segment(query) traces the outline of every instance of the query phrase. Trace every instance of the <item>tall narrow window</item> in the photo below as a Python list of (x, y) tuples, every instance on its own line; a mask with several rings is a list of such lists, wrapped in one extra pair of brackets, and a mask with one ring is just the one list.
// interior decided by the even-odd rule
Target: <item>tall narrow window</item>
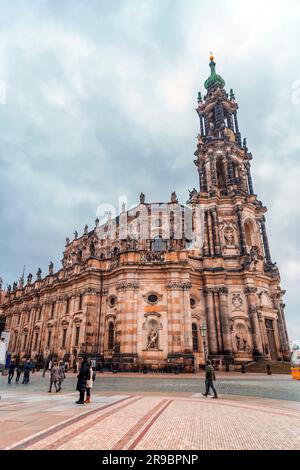
[(69, 297), (66, 301), (66, 314), (70, 313), (69, 312), (70, 301)]
[(114, 346), (114, 327), (113, 323), (111, 323), (109, 324), (108, 335), (108, 350), (113, 350)]
[(27, 342), (28, 336), (26, 333), (24, 336), (24, 341), (23, 350), (26, 351), (27, 346)]
[(78, 346), (79, 344), (80, 328), (79, 326), (76, 327), (75, 336), (75, 346)]
[(39, 307), (38, 310), (38, 321), (40, 321), (41, 320), (42, 308), (43, 307)]
[(82, 310), (83, 300), (83, 296), (84, 295), (80, 294), (79, 299), (79, 310)]
[(55, 310), (56, 302), (53, 302), (51, 309), (51, 317), (49, 318), (53, 319), (54, 318)]
[(52, 332), (50, 329), (48, 332), (47, 347), (50, 348), (51, 340)]
[(62, 348), (65, 348), (66, 346), (66, 341), (67, 329), (63, 329), (62, 344)]
[(38, 348), (38, 343), (39, 333), (36, 332), (35, 336), (34, 349), (36, 352)]
[(194, 352), (198, 352), (199, 350), (198, 331), (198, 329), (196, 324), (192, 324), (192, 332), (193, 346), (193, 350)]

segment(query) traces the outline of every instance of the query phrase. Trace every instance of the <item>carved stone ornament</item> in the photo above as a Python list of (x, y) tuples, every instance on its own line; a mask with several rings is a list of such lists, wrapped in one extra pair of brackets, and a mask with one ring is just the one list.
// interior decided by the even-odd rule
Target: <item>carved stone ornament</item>
[(117, 284), (116, 289), (118, 291), (136, 290), (140, 289), (139, 288), (139, 283), (137, 282), (121, 282)]
[(141, 259), (140, 257), (141, 263), (149, 263), (160, 264), (165, 262), (165, 257), (163, 253), (159, 252), (144, 252), (146, 253), (141, 253)]
[(246, 289), (245, 287), (244, 293), (247, 295), (253, 294), (257, 293), (257, 288), (253, 287), (247, 287)]
[(232, 296), (232, 305), (234, 308), (234, 310), (238, 310), (242, 309), (243, 305), (243, 300), (240, 293), (233, 293)]
[(166, 286), (167, 289), (174, 290), (181, 290), (185, 291), (190, 290), (192, 286), (190, 282), (184, 282), (186, 283), (178, 282), (169, 282)]

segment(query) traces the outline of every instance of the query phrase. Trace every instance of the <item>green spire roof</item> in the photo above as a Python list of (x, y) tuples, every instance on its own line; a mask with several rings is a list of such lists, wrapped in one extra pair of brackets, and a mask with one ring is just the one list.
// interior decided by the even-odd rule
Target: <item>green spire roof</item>
[(223, 78), (219, 75), (216, 72), (215, 67), (216, 69), (216, 64), (214, 61), (214, 56), (210, 56), (210, 63), (211, 73), (210, 77), (206, 80), (204, 85), (207, 90), (208, 90), (213, 87), (217, 87), (224, 88), (225, 86), (225, 82)]

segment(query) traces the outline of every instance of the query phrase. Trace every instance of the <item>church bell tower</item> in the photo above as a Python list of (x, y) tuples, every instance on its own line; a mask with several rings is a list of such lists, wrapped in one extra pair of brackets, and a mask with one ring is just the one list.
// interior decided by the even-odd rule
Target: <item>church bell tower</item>
[(258, 359), (289, 360), (289, 344), (284, 314), (283, 292), (280, 286), (280, 277), (278, 269), (272, 260), (266, 228), (265, 216), (267, 209), (257, 198), (254, 189), (251, 174), (252, 155), (249, 151), (246, 139), (242, 139), (238, 118), (238, 106), (233, 90), (228, 94), (225, 89), (225, 81), (216, 71), (216, 64), (212, 54), (210, 60), (210, 76), (205, 82), (206, 92), (204, 98), (199, 92), (197, 111), (200, 123), (195, 163), (199, 172), (200, 191), (193, 194), (190, 204), (201, 204), (204, 211), (204, 238), (201, 253), (202, 263), (201, 267), (208, 333), (209, 347), (208, 353), (211, 358), (238, 358), (247, 360), (251, 357)]

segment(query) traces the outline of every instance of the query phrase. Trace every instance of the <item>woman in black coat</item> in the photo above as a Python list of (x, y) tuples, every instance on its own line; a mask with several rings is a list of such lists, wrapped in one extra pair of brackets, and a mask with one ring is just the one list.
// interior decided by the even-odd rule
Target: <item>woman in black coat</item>
[(87, 358), (83, 358), (81, 366), (80, 371), (77, 377), (78, 378), (76, 390), (79, 391), (79, 400), (75, 403), (78, 404), (84, 404), (84, 398), (86, 389), (87, 381), (90, 380), (90, 367)]

